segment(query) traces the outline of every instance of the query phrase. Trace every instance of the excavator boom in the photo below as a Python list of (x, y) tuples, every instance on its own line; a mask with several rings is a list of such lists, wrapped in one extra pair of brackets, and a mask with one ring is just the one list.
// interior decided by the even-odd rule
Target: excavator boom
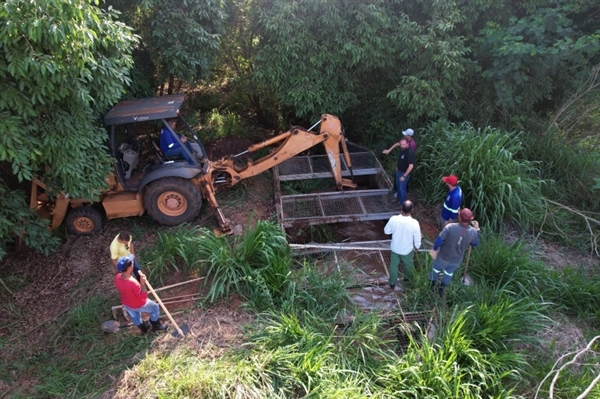
[(240, 167), (234, 164), (234, 158), (226, 157), (210, 163), (207, 174), (200, 178), (200, 185), (204, 197), (210, 205), (212, 211), (224, 233), (228, 233), (230, 229), (228, 222), (224, 217), (215, 197), (216, 188), (221, 186), (230, 187), (245, 179), (258, 175), (271, 168), (282, 163), (296, 155), (323, 142), (338, 191), (347, 188), (356, 189), (356, 184), (351, 180), (342, 178), (340, 151), (341, 147), (347, 165), (351, 170), (351, 160), (345, 142), (344, 134), (340, 120), (335, 116), (328, 114), (323, 114), (320, 120), (320, 131), (317, 133), (309, 131), (301, 127), (293, 127), (288, 131), (263, 142), (250, 146), (247, 151), (251, 153), (279, 143), (269, 154), (257, 160), (248, 160), (246, 165)]

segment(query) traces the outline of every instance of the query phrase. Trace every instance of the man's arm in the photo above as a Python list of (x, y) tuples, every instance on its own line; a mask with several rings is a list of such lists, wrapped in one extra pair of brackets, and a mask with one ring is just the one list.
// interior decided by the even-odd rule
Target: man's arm
[(389, 149), (385, 150), (382, 151), (383, 154), (387, 155), (394, 149), (399, 146), (399, 142), (396, 142), (396, 143), (392, 145)]
[(407, 169), (404, 173), (402, 177), (408, 177), (409, 173), (410, 174), (414, 167), (414, 164), (409, 164), (409, 165)]
[(384, 228), (384, 233), (388, 235), (392, 234), (393, 232), (391, 220), (390, 218), (390, 221), (388, 221)]
[(420, 248), (422, 240), (422, 237), (421, 232), (419, 227), (418, 226), (415, 230), (413, 237), (413, 240), (414, 248), (418, 250)]
[(117, 266), (118, 260), (118, 259), (119, 258), (115, 258), (111, 259), (112, 262), (116, 269)]
[(140, 279), (141, 293), (146, 293), (147, 295), (147, 289), (146, 280), (147, 280), (145, 275), (143, 272), (139, 271), (138, 274), (139, 272)]
[(479, 235), (478, 237), (479, 229), (480, 229), (479, 226), (478, 222), (475, 220), (474, 219), (471, 223), (471, 227), (476, 231), (475, 239), (472, 241), (470, 245), (473, 247), (477, 246), (479, 243)]
[(134, 254), (134, 249), (133, 238), (131, 238), (128, 245), (129, 245), (129, 248), (130, 254)]

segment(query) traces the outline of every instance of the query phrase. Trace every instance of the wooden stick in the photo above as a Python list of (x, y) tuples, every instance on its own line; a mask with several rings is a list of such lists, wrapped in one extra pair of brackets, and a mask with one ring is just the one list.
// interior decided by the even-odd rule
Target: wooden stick
[(182, 285), (190, 283), (204, 279), (206, 277), (200, 277), (187, 281), (178, 283), (163, 287), (156, 289), (155, 292), (158, 292), (167, 289)]
[(184, 298), (175, 300), (167, 301), (163, 301), (164, 306), (169, 305), (184, 302), (189, 301), (193, 301), (201, 299), (200, 297), (192, 297), (190, 298)]
[(471, 246), (469, 246), (466, 263), (465, 269), (462, 281), (464, 283), (466, 279), (469, 262), (471, 253), (473, 247)]
[(176, 299), (184, 298), (188, 297), (199, 296), (199, 293), (194, 293), (192, 294), (188, 294), (184, 295), (176, 296), (171, 297), (163, 298), (163, 302), (165, 302)]
[(184, 334), (167, 309), (150, 284), (145, 278), (144, 280), (146, 285), (149, 290), (154, 296), (155, 298), (166, 314), (171, 322), (173, 324), (177, 331), (180, 335), (183, 338)]
[[(199, 298), (194, 298), (192, 297), (197, 296), (200, 294), (196, 293), (193, 293), (195, 294), (190, 294), (179, 296), (164, 298), (163, 303), (166, 304), (176, 303), (188, 300), (196, 300), (201, 298), (197, 297)], [(117, 310), (122, 309), (122, 305), (116, 305), (111, 307), (112, 315), (113, 313), (113, 317), (116, 321), (118, 319), (117, 314)]]

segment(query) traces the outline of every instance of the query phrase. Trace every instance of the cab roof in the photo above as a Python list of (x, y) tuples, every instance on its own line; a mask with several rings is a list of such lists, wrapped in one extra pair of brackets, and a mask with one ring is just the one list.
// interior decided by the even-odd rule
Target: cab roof
[(128, 100), (120, 102), (113, 107), (105, 116), (104, 121), (105, 126), (123, 124), (178, 117), (178, 112), (184, 100), (184, 94), (169, 95), (147, 98)]

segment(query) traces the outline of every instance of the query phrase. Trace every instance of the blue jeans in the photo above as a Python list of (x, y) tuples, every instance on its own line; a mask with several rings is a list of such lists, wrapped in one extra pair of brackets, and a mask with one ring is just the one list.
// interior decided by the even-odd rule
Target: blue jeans
[[(170, 149), (164, 153), (165, 156), (170, 158), (173, 157), (178, 157), (183, 159), (187, 161), (188, 163), (193, 164), (193, 161), (183, 148), (184, 147), (176, 147), (178, 148), (174, 148)], [(193, 154), (194, 152), (190, 144), (186, 142), (187, 143), (184, 143), (189, 151)]]
[(409, 174), (403, 181), (399, 179), (403, 176), (404, 172), (396, 171), (395, 178), (396, 183), (397, 187), (397, 194), (396, 196), (398, 200), (400, 205), (406, 200), (407, 192), (407, 185), (411, 175)]
[(441, 282), (441, 286), (445, 286), (449, 285), (453, 276), (454, 271), (458, 268), (459, 264), (448, 262), (442, 259), (438, 256), (434, 261), (432, 265), (432, 269), (428, 277), (430, 281), (434, 282), (438, 280), (440, 272), (444, 271), (443, 277)]
[(150, 321), (159, 321), (160, 311), (159, 305), (155, 302), (149, 299), (147, 299), (146, 303), (142, 306), (138, 308), (133, 309), (124, 305), (123, 306), (128, 312), (134, 325), (138, 326), (143, 322), (141, 317), (141, 313), (150, 313)]

